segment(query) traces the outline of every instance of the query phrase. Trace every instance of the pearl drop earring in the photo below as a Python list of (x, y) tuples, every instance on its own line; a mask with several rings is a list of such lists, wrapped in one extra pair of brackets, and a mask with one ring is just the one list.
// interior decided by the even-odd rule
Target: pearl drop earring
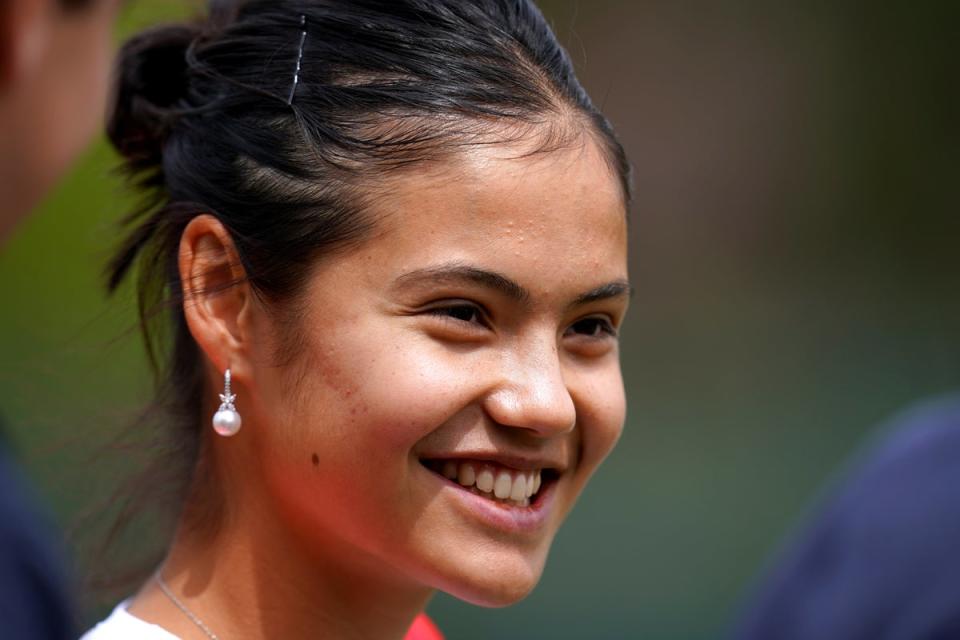
[(234, 406), (235, 394), (231, 393), (231, 373), (228, 367), (224, 374), (224, 392), (219, 395), (221, 403), (212, 420), (213, 427), (217, 434), (225, 437), (234, 435), (240, 430), (242, 423), (241, 417)]

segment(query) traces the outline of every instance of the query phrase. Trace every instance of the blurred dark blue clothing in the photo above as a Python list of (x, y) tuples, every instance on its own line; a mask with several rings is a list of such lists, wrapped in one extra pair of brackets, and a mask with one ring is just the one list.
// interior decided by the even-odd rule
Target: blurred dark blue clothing
[(77, 636), (73, 626), (63, 559), (54, 541), (53, 530), (37, 511), (36, 503), (19, 470), (11, 460), (2, 441), (0, 441), (0, 640), (74, 640)]
[(828, 497), (813, 519), (784, 552), (747, 607), (734, 636), (739, 640), (935, 640), (960, 638), (960, 397), (917, 408), (893, 423), (893, 432), (859, 461), (837, 489)]

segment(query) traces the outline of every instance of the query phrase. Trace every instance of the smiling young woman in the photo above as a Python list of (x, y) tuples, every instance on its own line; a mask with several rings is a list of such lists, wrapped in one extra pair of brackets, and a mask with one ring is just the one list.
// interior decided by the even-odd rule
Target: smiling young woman
[[(184, 488), (180, 522), (163, 564), (140, 591), (86, 637), (97, 640), (137, 632), (141, 638), (363, 638), (438, 637), (420, 614), (435, 589), (484, 606), (504, 606), (523, 598), (538, 582), (553, 537), (589, 478), (617, 441), (626, 412), (616, 337), (628, 303), (626, 209), (630, 194), (624, 150), (577, 82), (568, 59), (532, 3), (521, 0), (264, 1), (218, 4), (205, 22), (157, 29), (132, 40), (124, 50), (111, 137), (153, 197), (113, 265), (113, 286), (138, 265), (143, 309), (172, 300), (173, 346), (161, 354), (160, 401), (177, 455), (166, 468)], [(243, 417), (209, 426), (219, 407)], [(218, 399), (228, 369), (231, 386)]]

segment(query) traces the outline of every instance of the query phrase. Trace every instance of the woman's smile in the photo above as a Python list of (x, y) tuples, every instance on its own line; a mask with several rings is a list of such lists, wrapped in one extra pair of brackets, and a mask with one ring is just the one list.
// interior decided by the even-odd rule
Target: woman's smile
[(507, 456), (494, 453), (458, 456), (446, 455), (421, 459), (420, 463), (434, 475), (433, 483), (439, 483), (439, 491), (464, 505), (470, 516), (478, 518), (486, 524), (505, 531), (530, 533), (542, 530), (553, 507), (552, 494), (563, 472), (563, 464), (547, 460)]

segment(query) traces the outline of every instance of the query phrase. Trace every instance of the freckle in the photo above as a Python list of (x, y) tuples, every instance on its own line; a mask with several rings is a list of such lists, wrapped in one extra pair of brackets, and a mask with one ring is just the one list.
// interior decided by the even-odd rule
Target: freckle
[(319, 457), (316, 453), (312, 453), (312, 463), (315, 467), (319, 465)]

